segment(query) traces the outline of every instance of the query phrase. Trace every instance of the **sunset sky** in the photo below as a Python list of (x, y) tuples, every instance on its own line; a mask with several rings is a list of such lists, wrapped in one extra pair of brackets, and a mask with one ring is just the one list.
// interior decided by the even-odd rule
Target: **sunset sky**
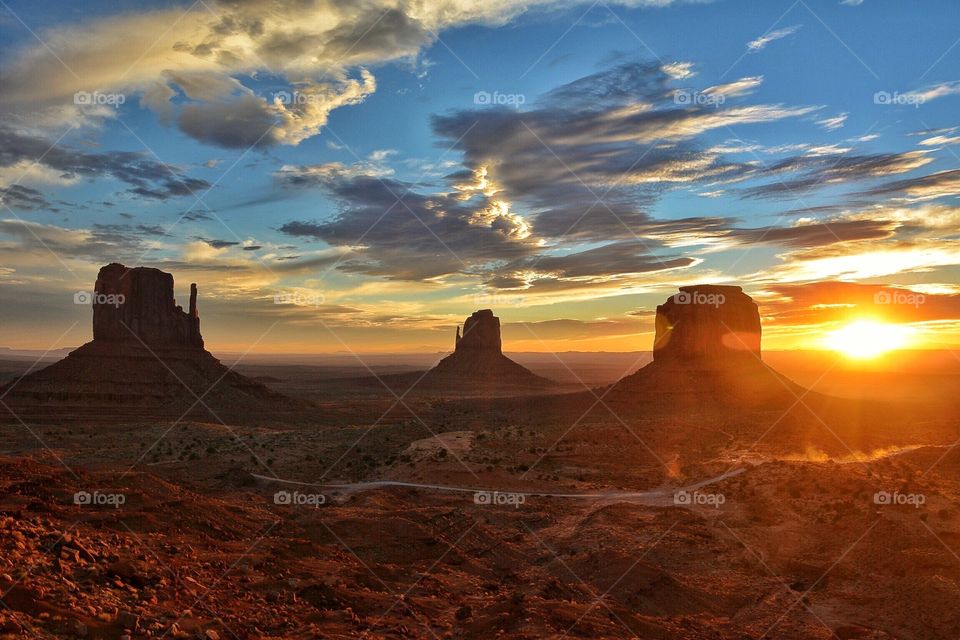
[(649, 350), (655, 307), (682, 284), (740, 284), (762, 307), (765, 349), (824, 347), (824, 335), (862, 319), (908, 325), (909, 346), (960, 348), (960, 6), (955, 0), (627, 1), (463, 0), (84, 2), (2, 0), (0, 7), (0, 346), (36, 349), (75, 346), (90, 339), (90, 307), (74, 304), (74, 292), (92, 289), (98, 268), (110, 262), (158, 267), (175, 274), (179, 302), (186, 304), (189, 282), (198, 282), (204, 337), (212, 351), (302, 352), (439, 350), (452, 347), (453, 327), (475, 309), (491, 307), (502, 319), (507, 351)]

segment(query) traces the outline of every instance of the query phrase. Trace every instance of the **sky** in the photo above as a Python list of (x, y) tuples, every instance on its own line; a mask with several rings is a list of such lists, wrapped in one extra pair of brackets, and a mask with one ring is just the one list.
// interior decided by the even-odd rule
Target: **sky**
[(90, 339), (90, 307), (75, 303), (76, 293), (91, 290), (99, 268), (112, 261), (173, 272), (181, 304), (198, 282), (203, 334), (210, 350), (290, 353), (435, 351), (452, 348), (454, 326), (475, 309), (492, 308), (501, 319), (507, 351), (631, 351), (651, 348), (655, 308), (682, 285), (738, 284), (760, 304), (766, 349), (822, 348), (824, 336), (866, 318), (909, 328), (912, 347), (960, 347), (960, 6), (953, 0), (692, 1), (458, 0), (199, 0), (192, 2), (2, 0), (0, 15), (0, 346), (36, 350), (78, 345)]

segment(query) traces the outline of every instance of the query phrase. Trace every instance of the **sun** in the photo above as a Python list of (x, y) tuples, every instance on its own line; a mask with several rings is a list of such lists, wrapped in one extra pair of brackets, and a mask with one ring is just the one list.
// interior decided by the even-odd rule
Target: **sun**
[(890, 351), (902, 348), (908, 344), (911, 332), (911, 328), (901, 325), (884, 323), (872, 320), (858, 320), (827, 334), (824, 343), (828, 348), (842, 353), (848, 357), (858, 359), (870, 359), (881, 355)]

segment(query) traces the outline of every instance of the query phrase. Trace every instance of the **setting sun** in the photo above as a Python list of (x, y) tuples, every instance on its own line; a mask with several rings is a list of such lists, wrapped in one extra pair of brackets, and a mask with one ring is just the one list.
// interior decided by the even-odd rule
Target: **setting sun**
[(850, 358), (865, 359), (873, 358), (890, 351), (902, 348), (907, 345), (911, 332), (910, 328), (902, 325), (889, 324), (870, 320), (858, 320), (827, 334), (825, 341), (826, 346), (831, 349), (842, 353)]

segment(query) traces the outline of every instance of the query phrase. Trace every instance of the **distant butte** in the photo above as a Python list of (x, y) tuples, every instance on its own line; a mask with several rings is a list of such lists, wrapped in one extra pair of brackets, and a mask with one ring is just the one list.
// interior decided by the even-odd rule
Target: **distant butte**
[(130, 268), (114, 262), (100, 269), (93, 298), (93, 339), (49, 367), (12, 381), (2, 392), (12, 412), (21, 418), (55, 418), (59, 420), (134, 420), (153, 421), (166, 418), (188, 418), (208, 421), (278, 419), (292, 409), (303, 409), (303, 402), (292, 400), (226, 367), (205, 349), (200, 327), (196, 285), (192, 284), (188, 312), (175, 304), (173, 276), (158, 269), (145, 267)]
[(536, 374), (502, 354), (500, 321), (489, 308), (475, 312), (464, 321), (462, 334), (458, 325), (453, 353), (443, 359), (428, 373), (425, 381), (432, 385), (454, 384), (471, 386), (479, 394), (492, 388), (543, 387), (551, 385), (551, 381)]

